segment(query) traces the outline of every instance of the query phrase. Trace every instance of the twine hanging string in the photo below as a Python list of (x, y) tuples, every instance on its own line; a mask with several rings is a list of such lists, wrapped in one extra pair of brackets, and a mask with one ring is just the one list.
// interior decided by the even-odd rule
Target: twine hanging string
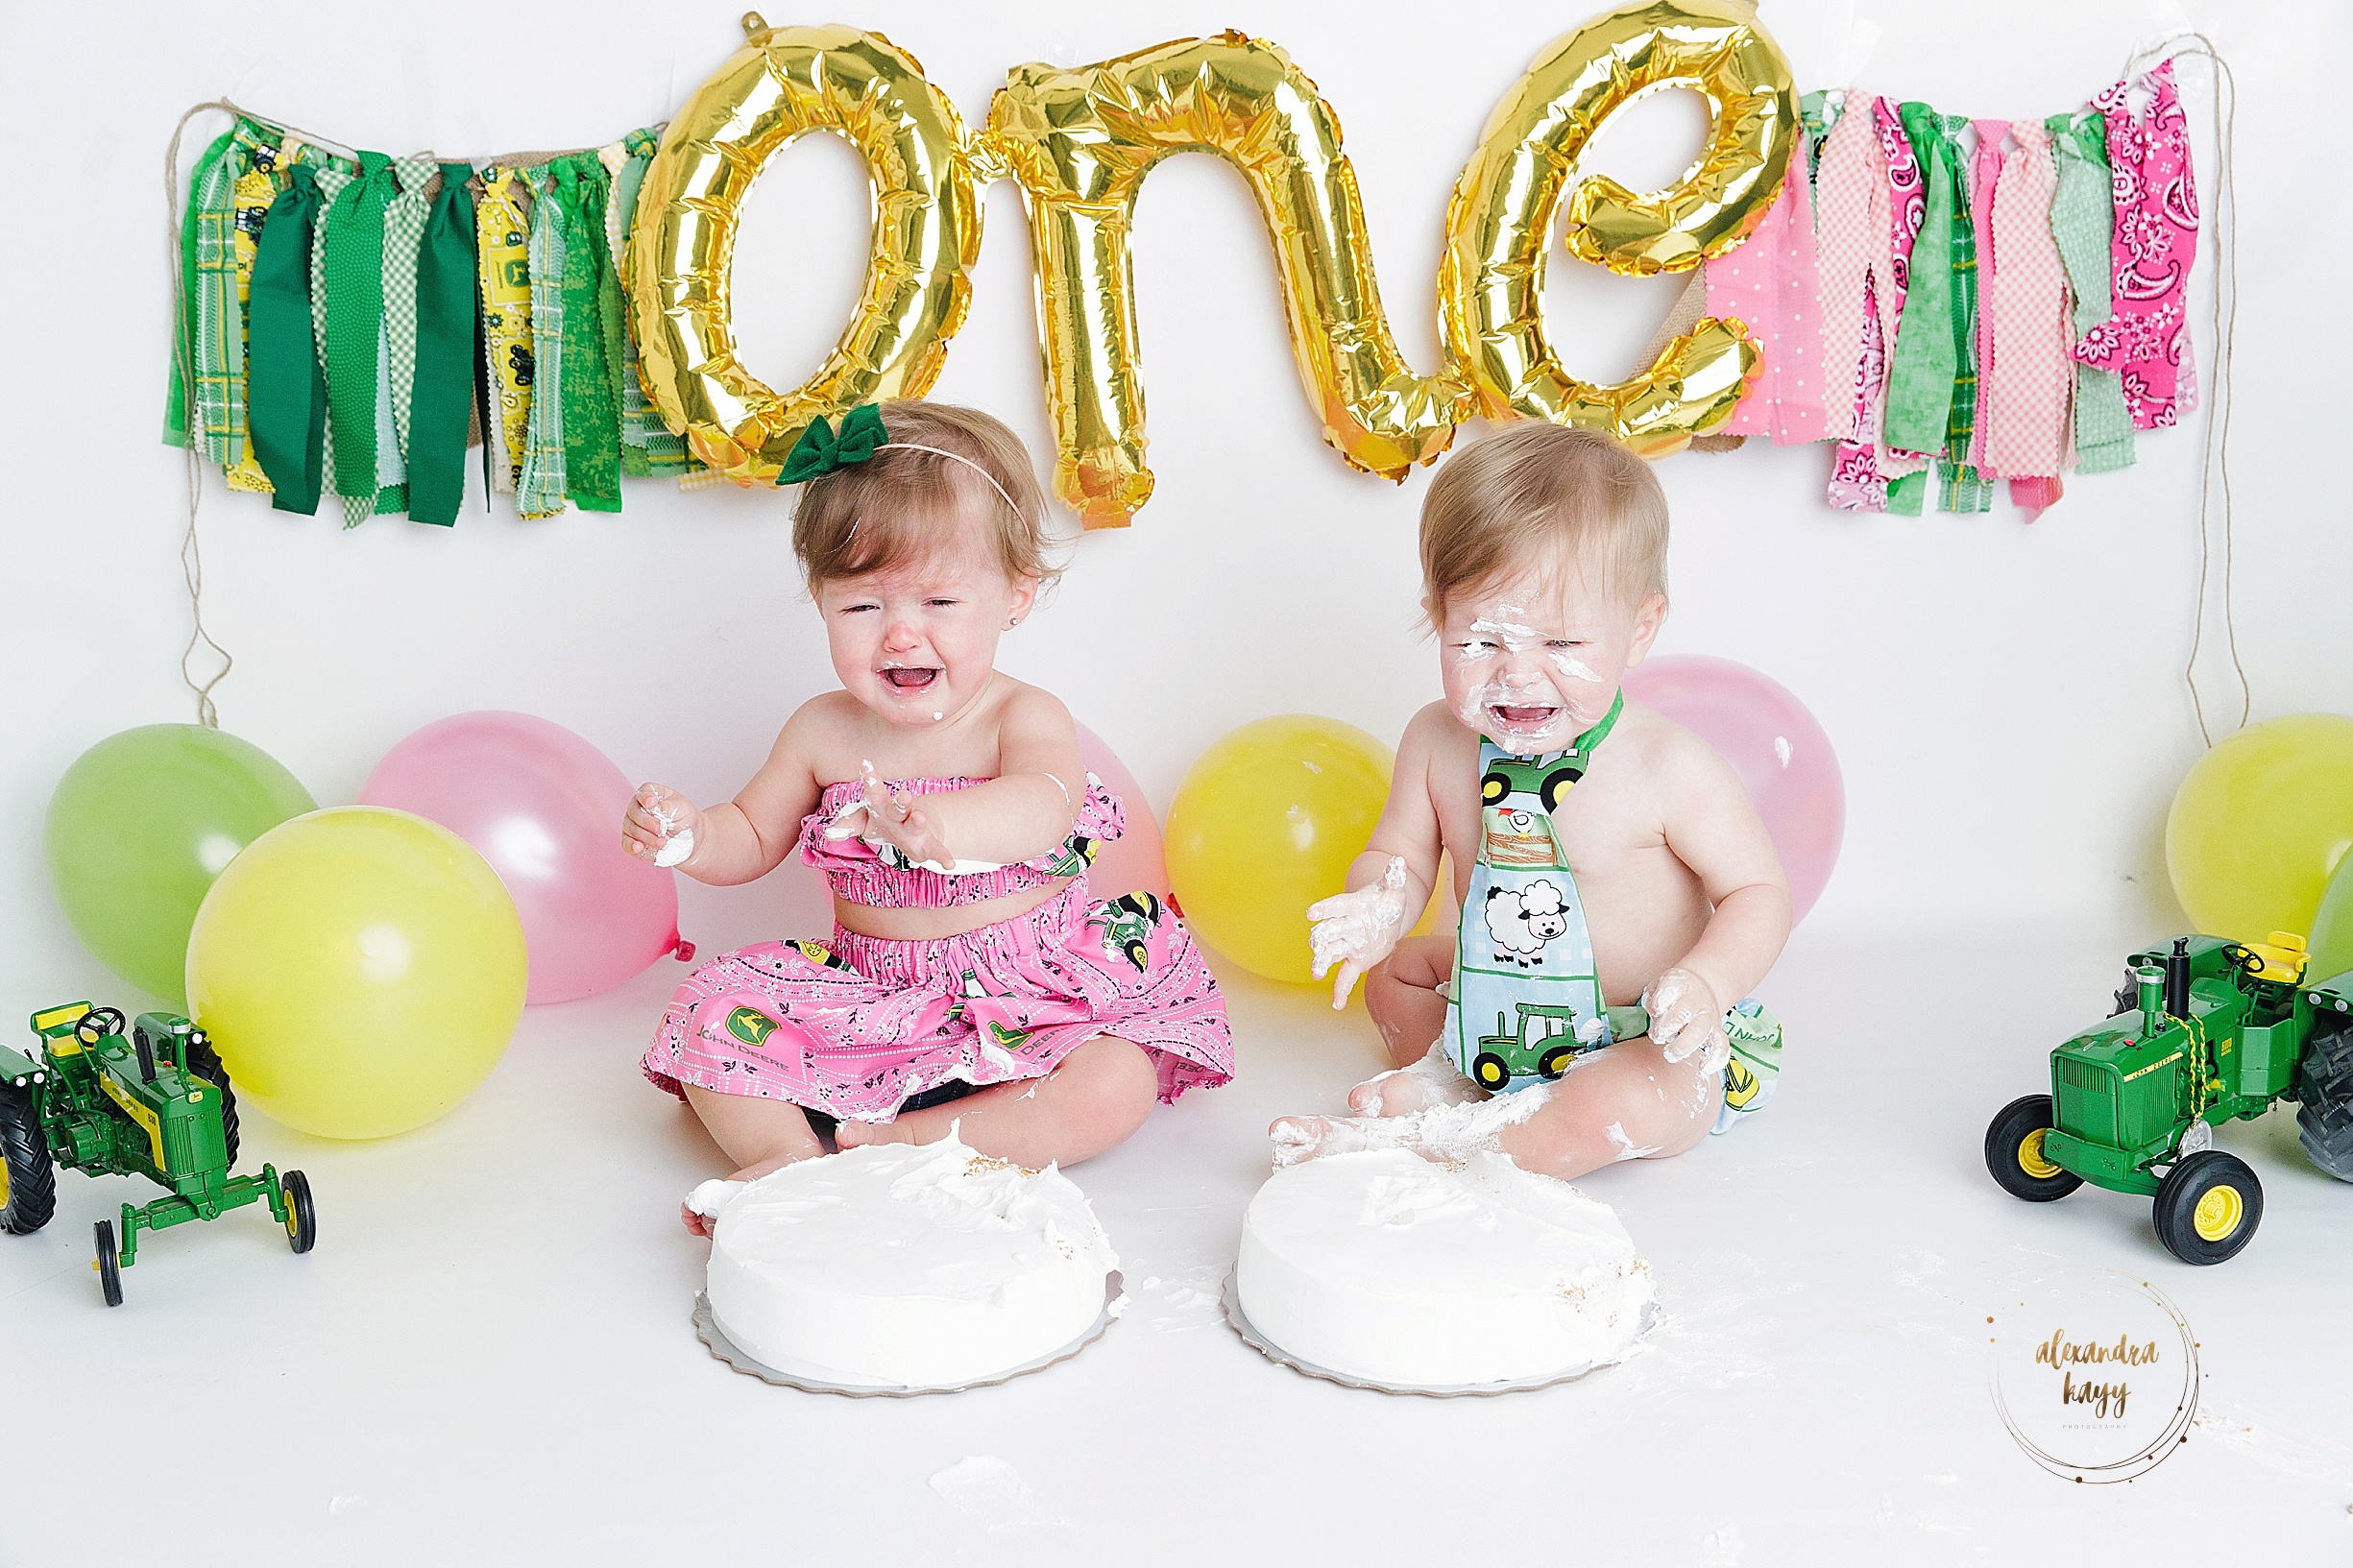
[(2210, 749), (2214, 742), (2195, 674), (2206, 622), (2213, 552), (2211, 520), (2219, 488), (2221, 541), (2220, 596), (2226, 648), (2242, 692), (2241, 728), (2251, 718), (2251, 686), (2236, 642), (2233, 515), (2228, 452), (2233, 396), (2232, 373), (2237, 296), (2235, 156), (2236, 86), (2229, 64), (2206, 35), (2191, 30), (2136, 50), (2125, 64), (2124, 78), (2169, 60), (2195, 57), (2208, 60), (2214, 76), (2213, 117), (2217, 160), (2213, 221), (2216, 254), (2212, 323), (2216, 360), (2208, 393), (2208, 416), (2201, 466), (2198, 518), (2200, 558), (2192, 646), (2183, 672), (2202, 740)]
[[(233, 658), (206, 628), (202, 605), (204, 574), (198, 525), (206, 470), (201, 432), (190, 427), (185, 445), (186, 521), (179, 554), (191, 611), (191, 634), (180, 661), (183, 682), (196, 698), (198, 722), (208, 729), (220, 727), (212, 692), (233, 667)], [(184, 205), (180, 186), (179, 159), (184, 129), (198, 115), (211, 110), (269, 126), (289, 136), (351, 157), (353, 150), (277, 119), (254, 114), (225, 97), (191, 105), (180, 117), (167, 147), (164, 171), (167, 267), (172, 281), (174, 354), (181, 384), (193, 397), (195, 369), (189, 343), (188, 299), (182, 268), (182, 238)], [(532, 168), (581, 150), (559, 151), (530, 151), (470, 160), (479, 167)], [(195, 667), (199, 645), (215, 655), (219, 667), (200, 682)]]
[[(195, 697), (198, 722), (206, 728), (219, 728), (217, 712), (211, 693), (233, 666), (233, 659), (206, 628), (202, 611), (203, 570), (198, 526), (203, 488), (203, 437), (192, 419), (185, 436), (186, 523), (179, 554), (191, 605), (192, 630), (180, 661), (182, 677)], [(193, 358), (190, 350), (187, 313), (189, 305), (182, 270), (182, 205), (179, 189), (179, 154), (185, 126), (198, 114), (212, 110), (237, 115), (236, 107), (225, 98), (192, 105), (179, 119), (167, 148), (164, 171), (167, 256), (167, 270), (172, 280), (174, 352), (179, 381), (192, 404), (195, 387)], [(220, 667), (200, 684), (192, 666), (200, 642), (217, 656)]]

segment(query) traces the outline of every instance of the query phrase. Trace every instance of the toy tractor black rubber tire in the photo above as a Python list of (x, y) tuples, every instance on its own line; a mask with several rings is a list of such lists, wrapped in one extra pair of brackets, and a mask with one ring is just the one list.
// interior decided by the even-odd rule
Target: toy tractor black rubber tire
[[(2264, 1213), (2261, 1186), (2252, 1170), (2235, 1156), (2209, 1148), (2177, 1161), (2166, 1176), (2154, 1200), (2152, 1218), (2159, 1241), (2179, 1260), (2196, 1266), (2218, 1264), (2236, 1256), (2251, 1241)], [(2217, 1194), (2228, 1193), (2228, 1201), (2217, 1201)]]
[(0, 1090), (0, 1162), (4, 1162), (5, 1179), (0, 1185), (6, 1203), (0, 1203), (0, 1232), (23, 1235), (37, 1231), (49, 1221), (55, 1211), (55, 1174), (46, 1138), (30, 1096), (12, 1088)]
[(229, 1076), (217, 1054), (208, 1043), (190, 1041), (182, 1044), (182, 1069), (213, 1086), (220, 1094), (226, 1163), (232, 1170), (239, 1156), (240, 1135), (237, 1103)]
[(1984, 1162), (1995, 1182), (2013, 1196), (2028, 1202), (2050, 1202), (2070, 1194), (2083, 1184), (2080, 1175), (2053, 1167), (2054, 1174), (2039, 1174), (2026, 1168), (2026, 1157), (2040, 1159), (2040, 1135), (2053, 1125), (2053, 1104), (2050, 1095), (2029, 1095), (2008, 1103), (1990, 1123), (1984, 1141)]
[(2317, 1168), (2340, 1180), (2353, 1181), (2353, 1022), (2344, 1015), (2332, 1015), (2330, 1022), (2315, 1029), (2300, 1068), (2298, 1135), (2307, 1156)]
[(1508, 1064), (1499, 1056), (1491, 1052), (1482, 1052), (1473, 1057), (1471, 1076), (1479, 1086), (1492, 1092), (1499, 1092), (1508, 1084), (1512, 1076)]
[(300, 1170), (286, 1171), (280, 1180), (287, 1210), (286, 1233), (291, 1250), (298, 1254), (307, 1253), (315, 1246), (316, 1235), (315, 1210), (310, 1187), (304, 1174)]
[(110, 1308), (120, 1306), (124, 1300), (113, 1223), (109, 1220), (98, 1220), (94, 1226), (96, 1260), (105, 1305)]

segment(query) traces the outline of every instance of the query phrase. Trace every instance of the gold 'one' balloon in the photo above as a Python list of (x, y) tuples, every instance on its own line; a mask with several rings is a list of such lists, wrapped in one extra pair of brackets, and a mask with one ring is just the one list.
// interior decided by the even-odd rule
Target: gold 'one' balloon
[[(744, 485), (775, 474), (807, 423), (871, 400), (920, 396), (934, 382), (969, 304), (968, 272), (982, 241), (982, 207), (970, 143), (959, 115), (910, 56), (878, 34), (841, 26), (769, 29), (756, 12), (743, 18), (748, 43), (698, 88), (670, 122), (645, 178), (629, 250), (629, 293), (647, 393), (669, 428), (685, 435), (698, 458)], [(865, 162), (874, 197), (872, 257), (861, 299), (846, 328), (814, 375), (790, 393), (775, 393), (739, 360), (730, 316), (730, 274), (741, 203), (763, 167), (788, 144), (810, 131), (829, 131), (849, 139)]]
[(1280, 46), (1231, 32), (1214, 37), (1184, 39), (1079, 69), (1017, 66), (992, 103), (984, 141), (1022, 184), (1032, 229), (1048, 398), (1058, 448), (1055, 490), (1090, 526), (1124, 525), (1151, 495), (1129, 234), (1140, 181), (1160, 158), (1185, 150), (1216, 153), (1239, 168), (1258, 203), (1275, 248), (1296, 364), (1329, 442), (1351, 466), (1395, 479), (1442, 453), (1471, 402), (1460, 374), (1416, 375), (1397, 350), (1381, 306), (1357, 182), (1333, 110)]
[[(1495, 109), (1450, 200), (1440, 284), (1442, 326), (1450, 356), (1474, 386), (1481, 410), (1492, 419), (1516, 415), (1606, 427), (1647, 456), (1664, 455), (1726, 422), (1759, 364), (1758, 348), (1740, 323), (1703, 318), (1689, 334), (1672, 340), (1649, 370), (1629, 382), (1599, 387), (1578, 380), (1558, 362), (1542, 326), (1543, 288), (1552, 224), (1558, 214), (1569, 253), (1627, 274), (1685, 271), (1735, 246), (1754, 229), (1777, 196), (1786, 167), (1797, 116), (1788, 64), (1745, 0), (1637, 0), (1585, 25), (1545, 50)], [(1713, 120), (1703, 154), (1678, 182), (1639, 196), (1607, 177), (1584, 174), (1578, 161), (1607, 117), (1643, 95), (1670, 87), (1694, 88), (1708, 99)]]

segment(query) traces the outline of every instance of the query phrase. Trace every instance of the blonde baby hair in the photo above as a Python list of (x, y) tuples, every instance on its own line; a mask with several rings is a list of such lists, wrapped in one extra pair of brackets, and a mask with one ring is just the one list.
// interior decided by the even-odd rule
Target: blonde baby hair
[(1669, 523), (1666, 497), (1648, 463), (1606, 432), (1531, 420), (1505, 427), (1444, 460), (1420, 508), (1419, 547), (1425, 586), (1423, 608), (1434, 624), (1452, 598), (1528, 569), (1586, 571), (1595, 585), (1632, 604), (1665, 590)]
[(906, 398), (879, 405), (886, 442), (863, 462), (847, 464), (804, 484), (793, 522), (793, 549), (811, 588), (916, 562), (950, 541), (961, 519), (977, 509), (986, 515), (997, 560), (1008, 578), (1051, 582), (1059, 572), (1049, 559), (1044, 495), (1021, 439), (1003, 422), (980, 410)]

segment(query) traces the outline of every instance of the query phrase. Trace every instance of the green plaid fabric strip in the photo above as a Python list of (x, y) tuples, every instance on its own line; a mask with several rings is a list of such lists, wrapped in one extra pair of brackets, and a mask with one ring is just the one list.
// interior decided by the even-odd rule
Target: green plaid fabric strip
[(386, 209), (384, 224), (383, 287), (388, 389), (396, 443), (392, 449), (400, 455), (403, 480), (410, 443), (410, 412), (417, 346), (417, 266), (419, 251), (430, 206), (426, 188), (438, 171), (438, 162), (429, 153), (395, 159), (391, 167), (400, 190)]
[(608, 226), (615, 268), (622, 288), (622, 357), (616, 379), (620, 410), (622, 472), (635, 476), (678, 475), (699, 466), (691, 459), (684, 438), (669, 432), (644, 394), (641, 364), (627, 310), (628, 249), (634, 231), (638, 201), (660, 138), (655, 131), (644, 128), (598, 153), (612, 174), (613, 191)]
[(534, 193), (528, 257), (531, 291), (533, 355), (533, 392), (526, 433), (526, 450), (517, 495), (518, 511), (526, 518), (552, 516), (564, 510), (566, 459), (561, 398), (564, 333), (563, 279), (566, 263), (564, 226), (558, 203), (552, 199), (553, 181), (545, 169), (519, 171)]
[[(2094, 109), (2051, 116), (2046, 123), (2052, 139), (2058, 177), (2051, 210), (2053, 234), (2074, 300), (2073, 326), (2075, 337), (2109, 319), (2113, 310), (2111, 284), (2114, 209), (2104, 117)], [(2077, 468), (2084, 472), (2113, 471), (2130, 466), (2135, 460), (2133, 430), (2118, 373), (2079, 363), (2075, 366), (2074, 440)]]
[(1953, 330), (1954, 338), (1955, 369), (1947, 430), (1947, 460), (1939, 464), (1940, 511), (1981, 513), (1990, 510), (1994, 490), (1965, 459), (1973, 445), (1978, 380), (1977, 359), (1977, 264), (1969, 164), (1958, 140), (1958, 133), (1970, 123), (1964, 115), (1944, 115), (1938, 124), (1939, 151), (1952, 185), (1953, 221), (1951, 249)]
[(182, 219), (182, 284), (185, 311), (182, 337), (194, 385), (192, 399), (181, 378), (181, 355), (175, 353), (171, 367), (164, 440), (170, 445), (186, 446), (191, 422), (204, 456), (227, 469), (243, 461), (247, 440), (245, 321), (238, 296), (235, 183), (251, 168), (255, 150), (275, 143), (276, 129), (242, 117), (207, 148), (192, 175), (190, 198)]
[(167, 445), (185, 446), (188, 440), (188, 391), (180, 369), (182, 352), (191, 351), (190, 366), (194, 369), (193, 351), (198, 315), (198, 266), (200, 219), (219, 167), (235, 142), (234, 128), (218, 135), (200, 157), (191, 175), (189, 199), (182, 214), (180, 261), (182, 318), (174, 324), (176, 340), (168, 368), (167, 394), (163, 439)]

